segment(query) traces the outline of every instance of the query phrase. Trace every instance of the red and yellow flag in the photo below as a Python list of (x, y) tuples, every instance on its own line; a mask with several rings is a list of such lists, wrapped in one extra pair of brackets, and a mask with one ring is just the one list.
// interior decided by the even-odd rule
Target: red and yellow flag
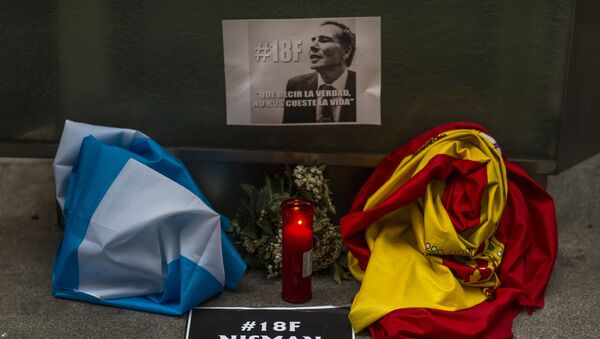
[(522, 307), (542, 307), (544, 290), (549, 279), (557, 253), (557, 236), (554, 206), (551, 197), (519, 168), (505, 158), (496, 142), (481, 126), (467, 123), (456, 123), (438, 127), (412, 140), (384, 159), (358, 193), (349, 214), (340, 219), (342, 236), (350, 252), (348, 258), (350, 270), (362, 284), (352, 306), (350, 320), (355, 330), (360, 331), (368, 327), (374, 338), (433, 337), (451, 338), (484, 337), (512, 337), (512, 320)]

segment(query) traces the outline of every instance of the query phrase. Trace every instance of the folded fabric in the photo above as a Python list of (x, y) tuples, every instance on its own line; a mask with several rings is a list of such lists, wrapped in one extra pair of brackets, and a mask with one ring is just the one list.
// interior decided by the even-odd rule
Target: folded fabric
[(492, 137), (479, 124), (455, 123), (438, 127), (417, 137), (388, 156), (380, 163), (356, 196), (349, 214), (341, 218), (342, 237), (349, 250), (348, 261), (352, 274), (363, 283), (354, 300), (349, 317), (355, 330), (360, 331), (368, 327), (373, 338), (501, 338), (512, 337), (512, 321), (522, 307), (542, 307), (544, 292), (552, 271), (557, 251), (557, 235), (554, 205), (551, 197), (522, 170), (507, 160)]
[(65, 231), (54, 260), (53, 275), (53, 296), (133, 309), (172, 315), (179, 315), (227, 288), (234, 289), (246, 270), (246, 265), (226, 235), (229, 221), (214, 211), (181, 161), (166, 151), (150, 138), (137, 131), (90, 125), (67, 121), (54, 163), (57, 200), (63, 212)]

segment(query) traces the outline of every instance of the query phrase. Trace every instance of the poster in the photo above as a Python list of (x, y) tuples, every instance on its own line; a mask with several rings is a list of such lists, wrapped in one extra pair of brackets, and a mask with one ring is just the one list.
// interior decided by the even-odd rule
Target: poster
[(227, 125), (301, 125), (380, 124), (381, 52), (381, 26), (379, 17), (351, 17), (341, 18), (223, 20), (223, 34), (227, 116)]
[(186, 334), (186, 339), (314, 339), (354, 339), (355, 335), (348, 319), (349, 307), (323, 306), (314, 306), (310, 307), (245, 308), (241, 307), (199, 307), (192, 309), (189, 313)]

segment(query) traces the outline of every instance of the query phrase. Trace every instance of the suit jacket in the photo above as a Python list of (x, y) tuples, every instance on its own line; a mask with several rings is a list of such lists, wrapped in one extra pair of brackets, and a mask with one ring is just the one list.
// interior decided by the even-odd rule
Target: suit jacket
[[(307, 123), (316, 122), (316, 106), (304, 106), (288, 107), (284, 105), (283, 123)], [(349, 70), (347, 79), (345, 89), (349, 90), (352, 100), (350, 106), (341, 106), (340, 118), (340, 122), (356, 122), (356, 73)], [(315, 72), (296, 76), (288, 80), (286, 91), (294, 91), (317, 90), (317, 73)], [(286, 98), (286, 105), (288, 100), (293, 100), (296, 98)]]

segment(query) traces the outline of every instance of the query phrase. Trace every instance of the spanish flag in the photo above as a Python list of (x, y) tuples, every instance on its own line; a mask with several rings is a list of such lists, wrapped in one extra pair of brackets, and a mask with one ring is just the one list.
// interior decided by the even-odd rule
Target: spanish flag
[(543, 296), (557, 255), (557, 229), (553, 199), (520, 168), (508, 161), (496, 142), (482, 126), (469, 123), (454, 123), (438, 127), (415, 138), (382, 160), (355, 198), (349, 214), (340, 219), (343, 241), (349, 250), (348, 261), (351, 272), (362, 284), (353, 302), (349, 317), (354, 329), (358, 332), (368, 328), (373, 338), (512, 338), (512, 321), (524, 306), (531, 312), (543, 306)]

